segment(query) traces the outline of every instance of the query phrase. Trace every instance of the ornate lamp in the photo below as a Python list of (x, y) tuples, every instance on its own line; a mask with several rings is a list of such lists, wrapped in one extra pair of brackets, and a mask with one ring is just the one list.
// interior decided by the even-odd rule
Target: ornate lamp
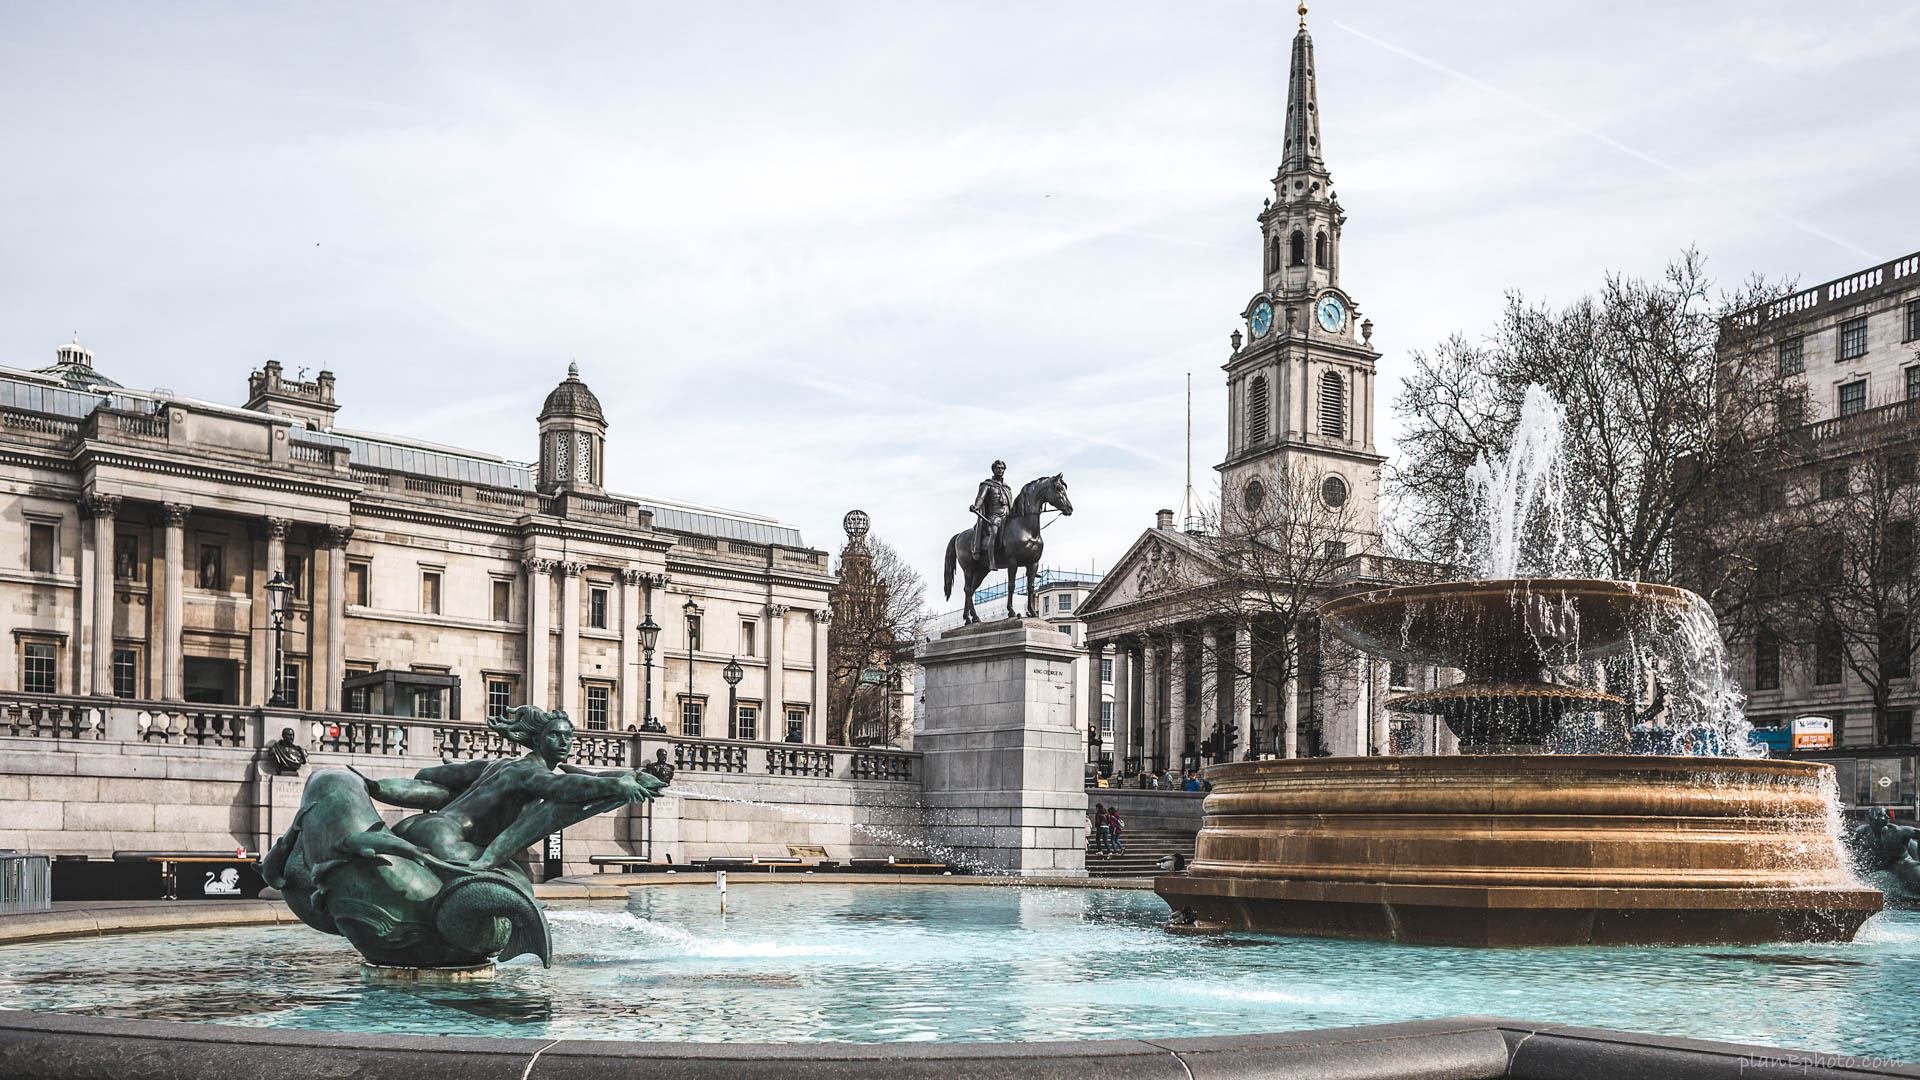
[[(688, 699), (692, 700), (694, 693), (694, 659), (696, 630), (702, 610), (695, 600), (690, 597), (683, 607), (687, 633), (688, 665)], [(686, 734), (684, 727), (685, 711), (683, 707), (683, 728), (682, 735)]]
[(744, 673), (735, 656), (723, 670), (723, 678), (729, 687), (729, 738), (738, 738), (737, 687), (744, 677)]
[(287, 604), (294, 590), (293, 585), (287, 581), (280, 569), (275, 569), (270, 579), (264, 586), (268, 596), (269, 611), (275, 644), (274, 687), (268, 706), (283, 708), (291, 706), (285, 695), (285, 680), (284, 635)]
[[(1260, 760), (1258, 735), (1264, 727), (1264, 722), (1266, 715), (1265, 703), (1256, 701), (1252, 708), (1252, 716), (1253, 722), (1250, 728), (1250, 742), (1254, 743), (1248, 748), (1246, 760)], [(1274, 748), (1274, 756), (1278, 756), (1279, 747), (1276, 740)]]
[(644, 717), (641, 730), (648, 733), (665, 733), (665, 728), (651, 711), (651, 670), (654, 651), (662, 628), (654, 622), (649, 611), (638, 628), (639, 642), (643, 650), (645, 669), (645, 694)]

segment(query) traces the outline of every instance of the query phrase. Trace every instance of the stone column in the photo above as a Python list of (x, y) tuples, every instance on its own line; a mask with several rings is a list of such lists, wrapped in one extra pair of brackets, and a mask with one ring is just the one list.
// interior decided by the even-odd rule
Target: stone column
[[(1088, 674), (1086, 683), (1088, 703), (1084, 711), (1086, 715), (1088, 732), (1099, 732), (1103, 698), (1103, 681), (1101, 677), (1101, 665), (1107, 646), (1105, 642), (1089, 639), (1087, 643)], [(1094, 753), (1090, 735), (1086, 749), (1087, 759), (1097, 762), (1099, 757)], [(1101, 751), (1109, 751), (1113, 748), (1102, 742)]]
[(1184, 636), (1176, 634), (1171, 642), (1168, 718), (1169, 733), (1168, 744), (1169, 767), (1174, 769), (1177, 775), (1184, 777), (1184, 764), (1188, 749), (1187, 728), (1187, 681), (1188, 667), (1187, 642)]
[(638, 627), (642, 617), (640, 591), (646, 575), (637, 569), (626, 569), (621, 572), (621, 635), (618, 724), (611, 725), (618, 731), (630, 726), (638, 730), (642, 719), (641, 694), (645, 677), (644, 660), (639, 643)]
[(1367, 706), (1372, 727), (1373, 753), (1379, 755), (1392, 754), (1390, 716), (1385, 707), (1390, 672), (1386, 662), (1375, 659), (1369, 661), (1369, 692), (1367, 696)]
[(552, 708), (551, 687), (549, 620), (551, 608), (550, 590), (552, 573), (556, 564), (553, 560), (527, 555), (521, 560), (528, 580), (526, 629), (527, 635), (527, 681), (522, 700), (543, 709)]
[(643, 720), (648, 711), (662, 724), (677, 732), (677, 717), (670, 725), (664, 705), (666, 678), (664, 658), (665, 628), (670, 612), (660, 612), (658, 603), (668, 583), (666, 574), (650, 574), (644, 576), (646, 588), (643, 617), (651, 616), (656, 624), (663, 627), (661, 639), (657, 641), (652, 660), (651, 676), (645, 669), (646, 657), (642, 657), (643, 668), (641, 675), (644, 690), (650, 695), (648, 707), (641, 712)]
[(259, 689), (254, 700), (256, 704), (263, 705), (271, 699), (278, 674), (284, 661), (278, 650), (286, 635), (282, 634), (277, 642), (272, 627), (270, 594), (265, 591), (265, 585), (277, 570), (284, 575), (285, 549), (288, 522), (285, 518), (270, 517), (262, 519), (261, 529), (266, 541), (266, 556), (263, 571), (258, 577), (259, 587), (255, 592), (257, 617), (253, 620), (260, 629), (260, 656), (262, 661), (258, 666), (261, 677), (254, 681)]
[(81, 504), (92, 522), (94, 560), (91, 581), (91, 614), (92, 622), (90, 668), (91, 675), (90, 692), (97, 696), (113, 696), (112, 661), (115, 588), (114, 565), (115, 517), (121, 502), (120, 497), (92, 493)]
[(1222, 700), (1221, 690), (1226, 683), (1221, 670), (1220, 642), (1223, 629), (1203, 625), (1200, 630), (1201, 658), (1201, 704), (1197, 714), (1203, 740), (1219, 733), (1230, 720)]
[(1149, 639), (1142, 647), (1143, 662), (1141, 679), (1142, 691), (1141, 695), (1144, 733), (1143, 750), (1143, 768), (1154, 772), (1156, 758), (1165, 759), (1166, 735), (1162, 727), (1161, 705), (1159, 691), (1159, 675), (1162, 669), (1161, 647)]
[(1298, 758), (1298, 677), (1300, 660), (1298, 632), (1290, 630), (1286, 635), (1284, 647), (1288, 652), (1287, 675), (1280, 688), (1280, 707), (1282, 731), (1282, 741), (1281, 754), (1286, 758)]
[(560, 707), (579, 724), (585, 722), (578, 714), (580, 689), (579, 682), (580, 651), (579, 647), (580, 577), (585, 568), (582, 563), (570, 561), (561, 564), (562, 582), (561, 614)]
[(347, 547), (354, 530), (346, 525), (323, 529), (322, 542), (328, 551), (328, 588), (325, 638), (326, 642), (325, 707), (327, 711), (340, 712), (343, 704), (342, 684), (345, 672), (345, 628)]
[(163, 504), (159, 513), (164, 535), (164, 563), (162, 589), (162, 627), (157, 644), (161, 674), (162, 697), (170, 702), (183, 699), (183, 662), (182, 637), (184, 618), (183, 589), (186, 570), (184, 555), (184, 525), (189, 508), (180, 504)]
[(1251, 674), (1253, 667), (1251, 630), (1245, 626), (1234, 630), (1234, 670), (1232, 678), (1232, 696), (1233, 722), (1239, 737), (1237, 758), (1244, 760), (1249, 754), (1253, 745)]
[(1133, 696), (1131, 690), (1132, 646), (1124, 640), (1114, 648), (1113, 665), (1114, 729), (1112, 751), (1116, 778), (1123, 775), (1127, 756), (1137, 752), (1131, 742), (1131, 705)]
[(761, 738), (768, 741), (782, 741), (786, 734), (784, 683), (784, 623), (789, 606), (775, 603), (768, 605), (766, 638), (767, 660)]
[(811, 730), (806, 737), (808, 743), (821, 744), (825, 742), (827, 712), (829, 708), (829, 633), (832, 610), (824, 608), (814, 611), (813, 674), (813, 694), (809, 712)]

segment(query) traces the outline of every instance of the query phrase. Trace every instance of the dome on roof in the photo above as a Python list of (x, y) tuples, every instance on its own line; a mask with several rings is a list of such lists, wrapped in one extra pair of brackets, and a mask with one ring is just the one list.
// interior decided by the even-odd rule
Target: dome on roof
[(52, 376), (60, 380), (70, 389), (84, 391), (119, 388), (120, 384), (98, 373), (93, 366), (93, 356), (91, 351), (79, 346), (76, 334), (74, 340), (56, 348), (56, 365), (39, 369), (37, 373)]
[(556, 416), (573, 416), (589, 418), (602, 424), (606, 423), (604, 413), (598, 399), (578, 375), (577, 364), (570, 364), (567, 377), (548, 395), (537, 419), (544, 420)]

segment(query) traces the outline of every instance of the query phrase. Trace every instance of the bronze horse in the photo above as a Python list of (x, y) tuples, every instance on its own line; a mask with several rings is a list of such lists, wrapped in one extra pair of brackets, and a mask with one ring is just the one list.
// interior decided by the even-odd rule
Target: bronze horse
[(1027, 576), (1027, 617), (1039, 617), (1038, 599), (1034, 589), (1036, 571), (1043, 552), (1041, 513), (1050, 507), (1070, 516), (1073, 512), (1062, 473), (1038, 478), (1025, 485), (1014, 499), (997, 539), (990, 566), (974, 562), (971, 552), (973, 531), (971, 527), (952, 536), (946, 549), (944, 569), (944, 596), (950, 599), (957, 567), (961, 568), (965, 589), (964, 622), (969, 624), (981, 621), (974, 607), (974, 593), (990, 571), (997, 569), (1007, 570), (1007, 617), (1014, 617), (1013, 590), (1017, 570), (1025, 568)]

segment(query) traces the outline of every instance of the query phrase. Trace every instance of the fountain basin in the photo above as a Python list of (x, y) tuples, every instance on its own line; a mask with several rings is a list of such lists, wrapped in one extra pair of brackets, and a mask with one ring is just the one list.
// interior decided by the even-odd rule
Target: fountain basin
[(1774, 941), (1848, 941), (1882, 904), (1881, 893), (1857, 883), (1843, 865), (1829, 814), (1830, 766), (1798, 761), (1581, 755), (1479, 755), (1278, 760), (1217, 765), (1206, 774), (1213, 785), (1189, 874), (1157, 878), (1154, 888), (1176, 911), (1189, 906), (1203, 923), (1225, 928), (1424, 943), (1486, 945), (1756, 943)]

